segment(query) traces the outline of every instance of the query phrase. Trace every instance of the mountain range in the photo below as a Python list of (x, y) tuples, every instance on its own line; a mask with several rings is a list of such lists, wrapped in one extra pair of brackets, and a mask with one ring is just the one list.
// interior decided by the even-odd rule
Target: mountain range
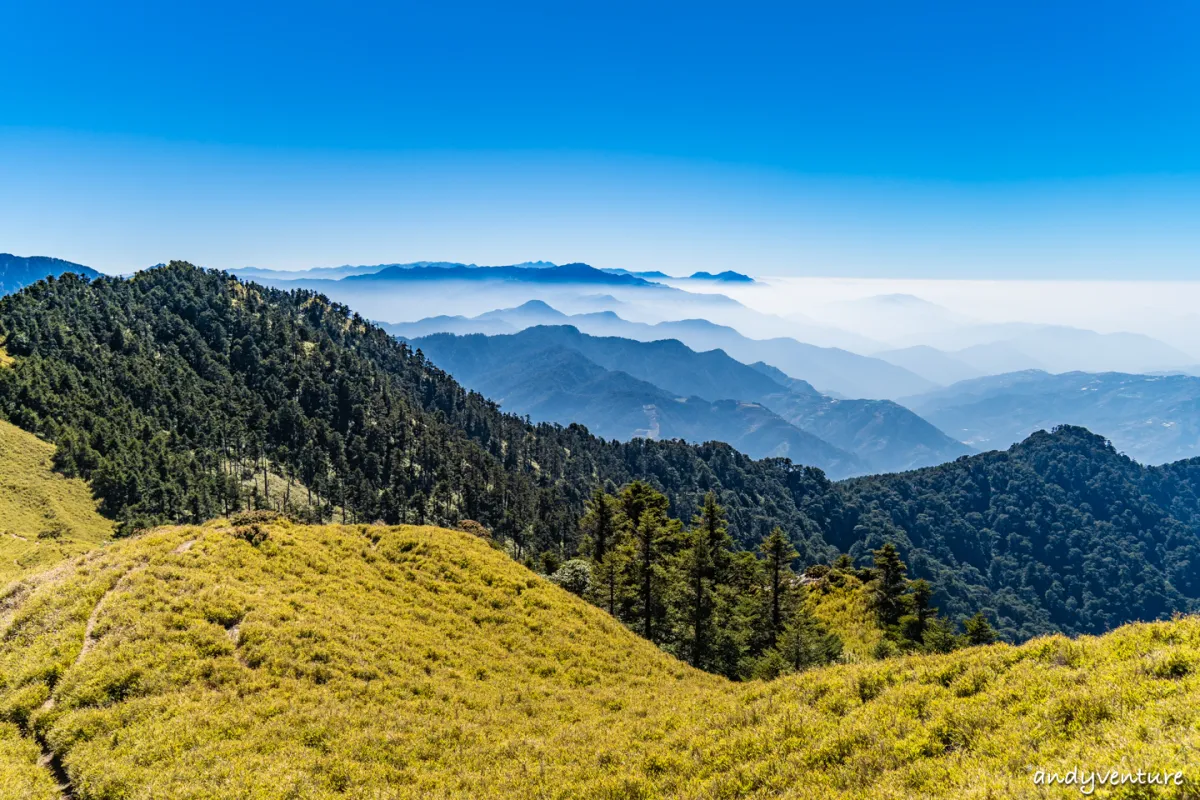
[(673, 339), (644, 342), (624, 338), (589, 336), (570, 326), (535, 326), (514, 334), (493, 336), (437, 334), (410, 340), (412, 345), (468, 386), (500, 402), (504, 409), (540, 420), (582, 423), (603, 436), (627, 439), (639, 436), (725, 441), (755, 457), (787, 456), (798, 462), (817, 465), (835, 477), (928, 466), (971, 452), (900, 405), (886, 401), (845, 401), (824, 397), (806, 382), (792, 379), (777, 370), (752, 368), (717, 350), (698, 352)]
[(503, 332), (502, 324), (514, 331), (537, 325), (571, 325), (582, 331), (601, 336), (615, 336), (642, 341), (676, 339), (696, 350), (721, 349), (733, 358), (748, 363), (762, 360), (784, 371), (789, 376), (803, 380), (823, 391), (846, 397), (884, 399), (920, 393), (936, 388), (939, 384), (925, 379), (908, 370), (877, 358), (866, 357), (838, 348), (823, 348), (782, 337), (761, 340), (746, 337), (733, 328), (701, 319), (690, 319), (652, 324), (628, 321), (612, 311), (567, 315), (541, 301), (530, 301), (516, 308), (499, 309), (472, 317), (433, 317), (410, 323), (388, 324), (387, 328), (398, 335), (413, 337), (440, 331), (460, 333), (478, 332), (491, 334)]
[(57, 277), (68, 272), (78, 274), (90, 279), (98, 277), (102, 274), (89, 267), (60, 259), (42, 256), (21, 257), (6, 253), (0, 253), (0, 296), (13, 293), (48, 276)]
[[(711, 401), (694, 394), (677, 394), (629, 374), (646, 375), (646, 369), (614, 370), (603, 367), (575, 348), (586, 344), (573, 328), (531, 328), (519, 334), (493, 337), (437, 334), (409, 342), (466, 386), (498, 402), (504, 410), (539, 421), (585, 424), (592, 433), (608, 439), (684, 439), (692, 442), (723, 441), (756, 458), (787, 457), (798, 463), (815, 465), (836, 478), (869, 471), (864, 461), (790, 424), (761, 404), (727, 399)], [(661, 343), (675, 345), (645, 359), (643, 366), (670, 361), (670, 349), (685, 349), (678, 342)], [(678, 381), (665, 380), (665, 385), (679, 385)]]
[(1200, 455), (1200, 378), (1181, 375), (1141, 375), (1073, 372), (1055, 375), (1037, 369), (967, 380), (933, 392), (902, 400), (904, 404), (944, 430), (981, 449), (1005, 448), (1034, 432), (1067, 422), (1084, 425), (1109, 437), (1117, 448), (1142, 463), (1159, 464)]
[(820, 472), (779, 459), (753, 460), (726, 444), (642, 440), (626, 443), (601, 440), (577, 425), (530, 424), (464, 388), (435, 364), (345, 307), (312, 292), (274, 290), (178, 262), (124, 279), (93, 281), (70, 275), (0, 298), (0, 417), (55, 444), (54, 468), (90, 482), (101, 512), (127, 533), (161, 522), (199, 522), (268, 497), (286, 504), (289, 491), (312, 518), (415, 523), (477, 520), (522, 558), (575, 551), (582, 545), (580, 522), (593, 490), (643, 480), (662, 492), (674, 518), (688, 521), (698, 514), (710, 490), (725, 509), (735, 546), (751, 552), (779, 526), (806, 562), (832, 561), (841, 551), (858, 560), (891, 541), (916, 576), (934, 580), (933, 603), (954, 619), (982, 610), (1008, 639), (1052, 631), (1097, 633), (1132, 619), (1151, 619), (1194, 610), (1200, 598), (1200, 460), (1145, 467), (1121, 455), (1102, 437), (1075, 426), (1037, 433), (1005, 452), (981, 454), (914, 471), (831, 482)]

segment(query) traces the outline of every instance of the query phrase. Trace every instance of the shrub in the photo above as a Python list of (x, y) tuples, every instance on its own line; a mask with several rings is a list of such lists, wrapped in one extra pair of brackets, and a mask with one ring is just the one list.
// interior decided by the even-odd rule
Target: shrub
[(893, 641), (885, 638), (878, 641), (873, 648), (871, 655), (877, 659), (885, 659), (898, 655), (899, 649)]
[(474, 520), (466, 519), (458, 522), (458, 530), (465, 532), (482, 539), (489, 540), (492, 538), (491, 531), (484, 525)]
[(1182, 652), (1175, 651), (1166, 654), (1158, 653), (1152, 654), (1144, 672), (1156, 678), (1178, 680), (1190, 674), (1193, 670), (1193, 665)]
[(589, 591), (592, 585), (592, 578), (591, 565), (584, 559), (571, 559), (566, 562), (550, 576), (551, 581), (574, 594), (582, 596)]
[(750, 668), (750, 678), (761, 680), (772, 680), (790, 671), (788, 662), (778, 650), (773, 649), (753, 661)]
[(265, 541), (269, 538), (269, 532), (261, 525), (255, 524), (237, 526), (233, 531), (234, 536), (247, 542), (256, 547)]
[(68, 525), (60, 520), (51, 520), (46, 527), (37, 534), (37, 538), (41, 540), (55, 540), (60, 539), (70, 533), (70, 529)]

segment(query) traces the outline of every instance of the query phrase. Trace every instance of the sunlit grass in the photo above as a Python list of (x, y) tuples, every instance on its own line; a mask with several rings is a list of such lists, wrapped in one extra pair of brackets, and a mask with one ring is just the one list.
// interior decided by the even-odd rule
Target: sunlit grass
[[(271, 524), (257, 531), (220, 522), (161, 530), (98, 550), (10, 588), (0, 643), (0, 743), (5, 781), (28, 774), (29, 741), (8, 736), (13, 725), (41, 732), (65, 763), (78, 798), (725, 797), (1041, 797), (1028, 768), (1193, 769), (1200, 765), (1200, 622), (1194, 619), (1127, 626), (1103, 638), (1045, 638), (1026, 643), (825, 668), (771, 682), (734, 683), (693, 670), (623, 628), (604, 612), (546, 582), (473, 536), (432, 528)], [(93, 622), (89, 649), (80, 657), (89, 621)]]
[(4, 421), (0, 421), (0, 586), (20, 574), (57, 563), (67, 557), (92, 549), (113, 536), (113, 524), (99, 515), (88, 485), (80, 480), (66, 478), (52, 471), (51, 462), (54, 446)]
[(867, 587), (855, 576), (839, 571), (832, 579), (827, 578), (811, 585), (805, 593), (805, 602), (814, 615), (842, 639), (845, 660), (856, 662), (871, 660), (876, 646), (884, 636), (884, 630), (877, 624), (875, 612), (870, 603)]

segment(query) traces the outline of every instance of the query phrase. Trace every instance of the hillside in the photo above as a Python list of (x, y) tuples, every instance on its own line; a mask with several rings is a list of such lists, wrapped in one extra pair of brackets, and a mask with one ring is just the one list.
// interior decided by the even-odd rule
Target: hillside
[(933, 581), (946, 608), (962, 614), (972, 605), (984, 608), (1009, 638), (1019, 639), (1052, 629), (1073, 633), (1100, 633), (1128, 620), (1164, 618), (1172, 611), (1196, 610), (1200, 592), (1200, 502), (1197, 497), (1200, 460), (1183, 461), (1157, 468), (1147, 468), (1117, 453), (1108, 441), (1081, 428), (1062, 426), (1051, 433), (1039, 432), (1007, 451), (987, 453), (948, 464), (902, 474), (853, 479), (839, 485), (851, 513), (827, 535), (833, 544), (854, 554), (891, 540), (903, 551), (914, 574)]
[[(822, 669), (772, 681), (737, 684), (692, 670), (634, 636), (601, 612), (528, 572), (480, 540), (458, 532), (414, 527), (304, 526), (218, 522), (164, 529), (104, 549), (8, 589), (0, 643), (0, 775), (9, 796), (56, 799), (51, 769), (67, 779), (77, 800), (119, 797), (658, 797), (921, 798), (1078, 796), (1078, 788), (1044, 790), (1034, 785), (1034, 769), (1063, 774), (1076, 767), (1196, 771), (1200, 749), (1200, 625), (1195, 619), (1127, 626), (1103, 638), (1052, 639)], [(1189, 787), (1171, 787), (1159, 797), (1182, 797)]]
[(89, 267), (56, 258), (41, 256), (22, 257), (0, 252), (0, 296), (13, 293), (48, 276), (57, 277), (68, 272), (78, 274), (90, 279), (97, 277), (101, 274)]
[(104, 512), (131, 529), (161, 521), (197, 522), (259, 503), (245, 479), (283, 474), (305, 486), (305, 496), (290, 503), (311, 518), (329, 520), (340, 506), (347, 520), (453, 524), (464, 518), (478, 520), (528, 553), (574, 546), (585, 499), (595, 487), (645, 478), (668, 496), (674, 513), (690, 519), (710, 489), (719, 492), (734, 538), (752, 548), (773, 526), (783, 525), (808, 561), (833, 554), (817, 532), (831, 502), (830, 483), (819, 471), (782, 461), (757, 462), (723, 444), (689, 445), (678, 441), (613, 443), (599, 440), (581, 426), (530, 425), (477, 394), (467, 392), (447, 374), (344, 307), (311, 292), (269, 289), (178, 262), (131, 277), (88, 282), (73, 277), (47, 281), (0, 300), (0, 343), (14, 359), (10, 368), (0, 370), (0, 416), (57, 443), (61, 470), (91, 480)]
[(941, 390), (905, 399), (905, 404), (961, 439), (980, 447), (1005, 448), (1036, 431), (1069, 421), (1104, 434), (1122, 451), (1142, 463), (1157, 464), (1200, 456), (1200, 378), (1184, 375), (1134, 375), (1114, 372), (1102, 373), (1071, 372), (1055, 375), (1037, 369), (963, 381)]
[(66, 478), (52, 470), (53, 445), (46, 443), (6, 422), (0, 421), (0, 585), (21, 574), (84, 552), (112, 538), (114, 525), (98, 514), (88, 486), (82, 480)]
[(1006, 453), (989, 453), (914, 472), (831, 483), (820, 471), (779, 460), (755, 461), (724, 444), (642, 441), (601, 441), (581, 426), (530, 425), (471, 392), (377, 327), (317, 294), (272, 290), (178, 263), (125, 279), (46, 281), (0, 300), (0, 340), (13, 362), (0, 370), (0, 416), (57, 444), (57, 468), (90, 480), (102, 510), (129, 530), (164, 521), (197, 522), (252, 506), (286, 507), (312, 521), (458, 524), (463, 518), (482, 522), (521, 559), (575, 555), (582, 545), (580, 521), (592, 490), (643, 479), (667, 497), (670, 516), (685, 523), (696, 515), (710, 489), (727, 513), (730, 535), (739, 547), (754, 551), (776, 525), (785, 531), (805, 564), (828, 562), (847, 551), (864, 567), (870, 551), (894, 541), (914, 578), (928, 578), (938, 590), (932, 602), (955, 622), (981, 609), (1011, 641), (1053, 631), (1095, 634), (1130, 621), (1192, 610), (1200, 599), (1200, 475), (1192, 462), (1148, 469), (1120, 456), (1100, 438), (1075, 427), (1037, 435)]

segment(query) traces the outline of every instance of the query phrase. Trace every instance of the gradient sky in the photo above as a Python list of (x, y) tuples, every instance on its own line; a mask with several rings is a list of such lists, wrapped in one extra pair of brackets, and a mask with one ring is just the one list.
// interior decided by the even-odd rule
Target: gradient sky
[(111, 271), (126, 271), (176, 257), (214, 266), (304, 267), (433, 259), (504, 263), (533, 259), (682, 271), (733, 268), (763, 274), (925, 278), (1191, 278), (1200, 258), (1200, 51), (1200, 5), (1193, 3), (545, 3), (47, 3), (0, 4), (0, 251), (60, 256)]

